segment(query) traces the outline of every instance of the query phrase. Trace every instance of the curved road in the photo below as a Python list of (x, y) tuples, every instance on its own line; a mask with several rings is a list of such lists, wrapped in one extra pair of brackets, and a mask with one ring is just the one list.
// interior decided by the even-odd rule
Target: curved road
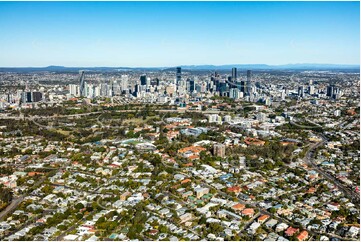
[(310, 146), (303, 160), (304, 162), (315, 170), (320, 174), (327, 180), (332, 183), (340, 190), (353, 202), (357, 204), (361, 203), (360, 202), (360, 195), (355, 192), (352, 191), (347, 187), (339, 182), (336, 178), (325, 171), (318, 166), (313, 160), (313, 151), (318, 147), (324, 145), (327, 140), (327, 138), (323, 135), (319, 135), (322, 139), (322, 141)]

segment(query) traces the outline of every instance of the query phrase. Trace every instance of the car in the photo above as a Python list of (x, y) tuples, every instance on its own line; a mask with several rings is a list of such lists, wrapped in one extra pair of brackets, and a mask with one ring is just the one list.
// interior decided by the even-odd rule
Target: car
[(161, 240), (165, 239), (167, 236), (167, 234), (163, 233), (159, 234), (159, 235), (158, 239)]

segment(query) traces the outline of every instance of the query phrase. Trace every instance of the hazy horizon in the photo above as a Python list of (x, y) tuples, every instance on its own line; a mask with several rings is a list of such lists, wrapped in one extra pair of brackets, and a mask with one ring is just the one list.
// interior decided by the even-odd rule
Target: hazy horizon
[(185, 64), (170, 66), (131, 66), (127, 65), (121, 66), (87, 66), (81, 65), (77, 66), (55, 65), (49, 64), (51, 65), (39, 66), (0, 66), (0, 68), (41, 68), (54, 67), (75, 68), (168, 68), (186, 66), (237, 66), (241, 65), (250, 66), (264, 65), (273, 67), (282, 66), (302, 65), (329, 66), (356, 66), (360, 67), (360, 64), (350, 64), (318, 63), (297, 63), (277, 64), (273, 65), (264, 63), (245, 63), (229, 64), (225, 63), (227, 64), (221, 64), (217, 65), (213, 64)]

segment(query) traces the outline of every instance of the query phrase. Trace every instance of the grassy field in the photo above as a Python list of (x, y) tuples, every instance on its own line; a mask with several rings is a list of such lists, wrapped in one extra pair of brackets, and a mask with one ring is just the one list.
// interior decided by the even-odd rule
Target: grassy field
[(63, 130), (61, 129), (57, 129), (56, 132), (57, 132), (64, 135), (68, 136), (70, 133), (70, 131)]
[(147, 117), (146, 120), (144, 120), (141, 118), (137, 118), (127, 119), (123, 121), (124, 124), (128, 124), (132, 123), (136, 125), (138, 125), (146, 122), (153, 117)]

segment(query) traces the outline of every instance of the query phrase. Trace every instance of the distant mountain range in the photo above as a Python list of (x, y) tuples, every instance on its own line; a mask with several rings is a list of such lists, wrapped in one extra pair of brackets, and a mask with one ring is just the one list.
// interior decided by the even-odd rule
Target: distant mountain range
[(185, 69), (196, 70), (216, 70), (214, 69), (224, 70), (233, 69), (231, 68), (236, 67), (237, 69), (264, 70), (278, 70), (291, 69), (289, 70), (296, 69), (312, 69), (310, 70), (319, 69), (358, 69), (361, 67), (358, 65), (351, 65), (329, 64), (294, 64), (278, 65), (256, 64), (234, 64), (232, 65), (217, 65), (219, 66), (211, 65), (190, 65), (180, 66)]
[[(294, 64), (278, 65), (256, 64), (245, 64), (211, 65), (181, 65), (182, 69), (185, 70), (203, 71), (206, 70), (230, 70), (234, 67), (241, 70), (359, 70), (361, 65), (353, 65), (331, 64), (307, 64)], [(75, 72), (80, 70), (97, 71), (128, 71), (135, 70), (133, 71), (141, 70), (147, 71), (155, 70), (174, 70), (176, 67), (75, 67), (53, 66), (49, 66), (47, 67), (0, 67), (0, 72), (37, 72), (41, 71), (60, 72)]]

